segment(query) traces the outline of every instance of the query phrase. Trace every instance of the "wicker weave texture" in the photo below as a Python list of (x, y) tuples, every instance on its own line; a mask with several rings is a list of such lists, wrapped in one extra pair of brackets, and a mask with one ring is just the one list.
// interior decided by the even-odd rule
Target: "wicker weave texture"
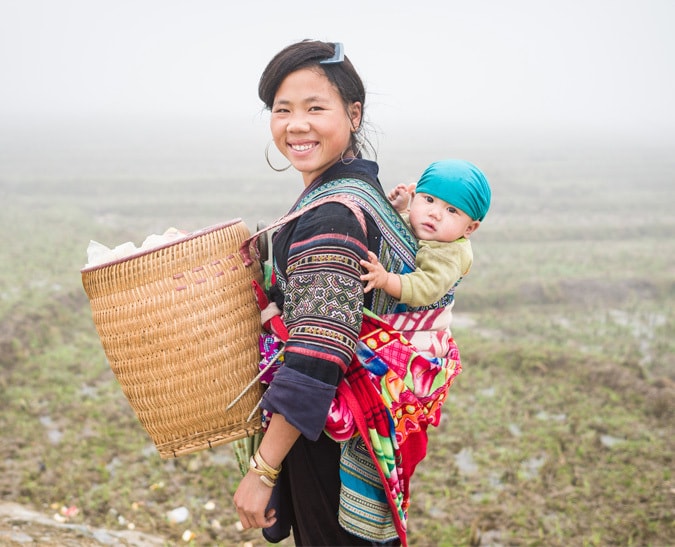
[[(245, 224), (237, 219), (228, 223), (207, 228), (183, 240), (103, 266), (82, 270), (83, 286), (89, 298), (94, 322), (112, 370), (140, 421), (152, 439), (162, 458), (176, 457), (249, 436), (260, 430), (260, 413), (255, 410), (262, 393), (260, 383), (256, 382), (246, 391), (258, 371), (259, 353), (260, 316), (251, 286), (252, 280), (262, 281), (259, 262), (245, 268), (237, 249), (250, 234)], [(240, 399), (231, 409), (225, 410), (243, 391)]]

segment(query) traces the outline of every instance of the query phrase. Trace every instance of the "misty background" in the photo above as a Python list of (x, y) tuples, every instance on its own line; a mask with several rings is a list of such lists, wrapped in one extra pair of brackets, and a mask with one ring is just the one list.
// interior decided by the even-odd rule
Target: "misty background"
[[(269, 117), (257, 95), (258, 78), (273, 54), (304, 37), (341, 42), (369, 90), (365, 110), (384, 188), (415, 181), (430, 161), (456, 156), (475, 162), (486, 174), (492, 187), (492, 206), (474, 241), (474, 264), (455, 304), (453, 329), (466, 365), (430, 457), (417, 466), (410, 544), (664, 545), (672, 543), (674, 505), (675, 327), (675, 107), (675, 0), (423, 0), (297, 1), (157, 0), (0, 0), (0, 232), (0, 431), (0, 538), (48, 537), (53, 544), (82, 544), (88, 530), (158, 535), (158, 544), (180, 544), (184, 529), (167, 522), (167, 512), (189, 506), (195, 545), (260, 543), (260, 531), (239, 533), (231, 493), (240, 470), (226, 448), (201, 452), (187, 459), (160, 461), (123, 394), (102, 349), (80, 273), (90, 239), (111, 247), (174, 227), (189, 231), (241, 217), (249, 228), (285, 213), (304, 185), (297, 171), (274, 172), (265, 162)], [(81, 510), (57, 531), (43, 522), (67, 518), (60, 510)], [(271, 159), (279, 167), (287, 162), (276, 152)], [(27, 508), (34, 510), (38, 520), (27, 522)], [(205, 500), (214, 500), (216, 511), (206, 510)]]
[[(459, 2), (454, 0), (319, 3), (301, 0), (292, 3), (159, 0), (122, 1), (80, 0), (0, 0), (0, 183), (20, 178), (131, 173), (160, 176), (250, 176), (269, 171), (262, 152), (269, 139), (268, 118), (257, 96), (258, 77), (271, 57), (284, 46), (305, 37), (340, 42), (365, 81), (368, 93), (366, 112), (386, 187), (404, 179), (414, 180), (430, 160), (461, 154), (466, 146), (559, 146), (560, 142), (612, 146), (615, 142), (668, 148), (675, 135), (675, 36), (672, 32), (675, 4), (670, 0), (574, 0), (542, 2), (532, 0)], [(300, 181), (296, 174), (287, 174), (289, 180)]]

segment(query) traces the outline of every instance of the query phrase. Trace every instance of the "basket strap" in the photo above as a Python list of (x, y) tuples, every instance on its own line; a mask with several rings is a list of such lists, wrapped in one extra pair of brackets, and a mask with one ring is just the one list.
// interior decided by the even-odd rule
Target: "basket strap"
[(367, 234), (367, 228), (364, 214), (362, 210), (355, 201), (348, 194), (337, 194), (324, 197), (312, 202), (301, 208), (280, 218), (268, 226), (263, 227), (244, 241), (240, 247), (239, 252), (243, 259), (245, 266), (250, 266), (254, 261), (254, 259), (260, 259), (257, 243), (260, 236), (267, 231), (277, 228), (299, 217), (306, 212), (319, 206), (329, 202), (334, 202), (342, 204), (349, 208), (356, 217), (364, 233)]

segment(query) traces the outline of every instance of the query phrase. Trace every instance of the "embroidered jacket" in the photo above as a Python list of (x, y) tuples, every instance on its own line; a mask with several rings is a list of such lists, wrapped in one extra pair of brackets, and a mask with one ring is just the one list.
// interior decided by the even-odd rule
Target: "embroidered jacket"
[[(356, 218), (345, 206), (335, 203), (326, 203), (290, 222), (275, 234), (273, 240), (275, 268), (279, 290), (272, 294), (283, 313), (290, 337), (285, 347), (284, 366), (278, 372), (263, 398), (261, 407), (270, 412), (281, 414), (307, 438), (314, 440), (321, 434), (337, 387), (354, 353), (361, 325), (363, 305), (379, 313), (390, 313), (397, 310), (398, 303), (379, 290), (364, 295), (359, 260), (366, 258), (368, 249), (374, 252), (386, 266), (402, 273), (413, 271), (414, 256), (402, 256), (398, 249), (391, 250), (396, 241), (387, 241), (365, 208), (368, 235), (364, 234)], [(338, 162), (305, 190), (291, 210), (309, 202), (317, 192), (340, 190), (342, 180), (353, 178), (372, 186), (372, 192), (386, 202), (386, 197), (377, 178), (378, 168), (375, 162), (358, 159), (347, 165)], [(389, 206), (384, 213), (399, 238), (401, 233), (415, 240), (400, 216)], [(382, 210), (381, 204), (373, 204), (370, 196), (363, 196), (364, 204)]]

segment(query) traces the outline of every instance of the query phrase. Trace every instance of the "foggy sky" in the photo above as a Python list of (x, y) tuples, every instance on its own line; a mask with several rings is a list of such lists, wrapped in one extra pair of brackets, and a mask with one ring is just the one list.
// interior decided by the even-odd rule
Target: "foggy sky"
[(462, 1), (444, 0), (411, 2), (407, 0), (318, 2), (314, 1), (134, 0), (0, 0), (0, 121), (44, 120), (149, 119), (222, 120), (234, 116), (257, 119), (262, 107), (256, 92), (261, 71), (274, 53), (290, 43), (307, 37), (341, 42), (367, 84), (370, 117), (383, 129), (435, 122), (504, 127), (521, 125), (563, 127), (582, 125), (592, 128), (648, 135), (675, 131), (675, 32), (675, 3), (671, 0)]

